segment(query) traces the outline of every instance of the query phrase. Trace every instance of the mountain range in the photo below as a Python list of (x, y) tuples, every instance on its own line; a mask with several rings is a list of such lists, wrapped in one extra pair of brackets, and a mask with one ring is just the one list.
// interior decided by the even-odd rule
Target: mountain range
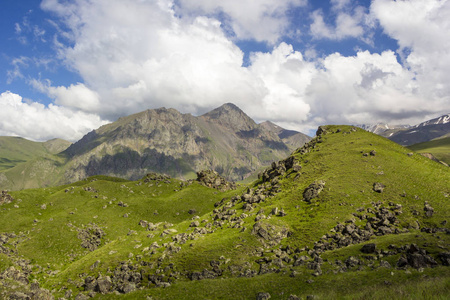
[[(243, 180), (274, 161), (279, 160), (288, 155), (295, 149), (308, 142), (311, 138), (299, 132), (284, 129), (270, 122), (256, 123), (234, 104), (228, 103), (200, 116), (194, 116), (190, 114), (183, 114), (174, 109), (161, 108), (149, 110), (125, 117), (92, 131), (72, 145), (66, 142), (59, 141), (57, 151), (42, 151), (53, 142), (39, 143), (30, 142), (22, 139), (21, 141), (35, 147), (31, 154), (24, 153), (20, 158), (11, 158), (5, 147), (0, 147), (0, 153), (4, 163), (0, 175), (0, 188), (13, 190), (70, 183), (95, 175), (107, 175), (133, 180), (139, 179), (149, 172), (163, 173), (180, 179), (191, 179), (196, 177), (196, 172), (205, 169), (212, 169), (229, 180)], [(17, 138), (4, 138), (10, 148), (19, 147)]]
[(450, 133), (450, 113), (436, 118), (422, 122), (422, 123), (413, 126), (407, 125), (390, 125), (382, 123), (357, 125), (359, 127), (371, 132), (385, 137), (403, 146), (408, 146), (419, 143), (427, 142), (436, 139), (447, 137)]

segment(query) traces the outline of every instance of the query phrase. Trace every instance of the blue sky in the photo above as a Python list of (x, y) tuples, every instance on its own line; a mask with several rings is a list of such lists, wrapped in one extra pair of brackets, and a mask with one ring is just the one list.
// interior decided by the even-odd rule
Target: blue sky
[(371, 1), (329, 0), (320, 1), (304, 0), (231, 0), (221, 1), (199, 0), (94, 0), (41, 0), (3, 0), (0, 12), (0, 135), (14, 135), (36, 140), (45, 140), (57, 137), (75, 141), (91, 130), (125, 115), (163, 106), (198, 115), (232, 101), (258, 122), (268, 120), (287, 128), (309, 133), (322, 124), (350, 124), (386, 122), (393, 124), (414, 124), (450, 111), (450, 84), (447, 79), (450, 69), (450, 24), (450, 0), (375, 0)]

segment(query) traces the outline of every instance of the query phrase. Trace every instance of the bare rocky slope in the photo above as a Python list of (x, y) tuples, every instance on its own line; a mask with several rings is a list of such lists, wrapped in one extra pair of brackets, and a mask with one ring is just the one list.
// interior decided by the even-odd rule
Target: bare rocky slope
[(63, 152), (69, 157), (65, 177), (69, 181), (75, 181), (94, 175), (103, 175), (116, 176), (129, 179), (137, 179), (151, 171), (168, 174), (180, 178), (195, 178), (195, 173), (203, 169), (213, 169), (230, 180), (242, 180), (257, 170), (288, 155), (295, 149), (306, 143), (310, 138), (302, 133), (286, 130), (272, 123), (257, 124), (234, 104), (228, 103), (203, 115), (196, 117), (189, 114), (183, 114), (174, 109), (161, 108), (149, 110), (120, 119), (91, 132)]

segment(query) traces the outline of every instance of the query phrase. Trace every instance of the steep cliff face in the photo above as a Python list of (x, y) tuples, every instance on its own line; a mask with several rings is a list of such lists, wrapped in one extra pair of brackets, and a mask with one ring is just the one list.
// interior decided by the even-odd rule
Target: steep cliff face
[[(182, 178), (194, 178), (196, 172), (205, 168), (214, 170), (231, 180), (242, 180), (258, 169), (289, 154), (292, 150), (303, 145), (309, 139), (305, 135), (303, 140), (287, 139), (283, 140), (278, 132), (266, 126), (257, 124), (234, 104), (229, 103), (199, 117), (181, 113), (174, 109), (163, 108), (146, 111), (120, 119), (113, 123), (103, 126), (87, 135), (67, 149), (65, 153), (70, 157), (65, 177), (71, 181), (98, 174), (136, 179), (151, 171), (163, 173)], [(291, 132), (291, 137), (299, 133)]]

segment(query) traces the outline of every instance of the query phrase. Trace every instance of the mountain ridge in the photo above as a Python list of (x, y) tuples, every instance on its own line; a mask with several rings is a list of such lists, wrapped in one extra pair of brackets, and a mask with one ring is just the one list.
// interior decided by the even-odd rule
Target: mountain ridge
[(361, 124), (356, 126), (368, 131), (385, 137), (403, 146), (408, 146), (419, 143), (427, 142), (437, 138), (443, 137), (450, 133), (450, 114), (445, 114), (438, 117), (420, 123), (412, 126), (410, 125), (389, 125), (384, 123), (370, 124)]

